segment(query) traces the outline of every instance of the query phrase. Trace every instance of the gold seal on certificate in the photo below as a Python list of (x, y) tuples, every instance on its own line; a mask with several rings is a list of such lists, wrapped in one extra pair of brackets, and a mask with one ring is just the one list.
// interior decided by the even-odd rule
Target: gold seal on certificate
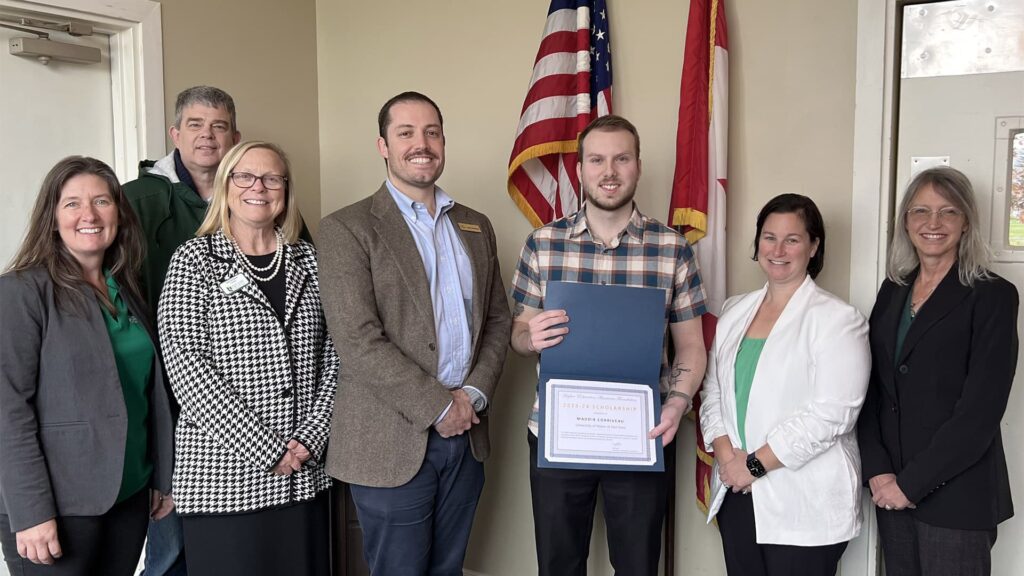
[(550, 463), (573, 464), (595, 468), (628, 466), (651, 467), (658, 462), (656, 440), (648, 438), (648, 434), (655, 424), (655, 405), (654, 390), (649, 385), (598, 381), (553, 379), (546, 382), (543, 423), (544, 457)]

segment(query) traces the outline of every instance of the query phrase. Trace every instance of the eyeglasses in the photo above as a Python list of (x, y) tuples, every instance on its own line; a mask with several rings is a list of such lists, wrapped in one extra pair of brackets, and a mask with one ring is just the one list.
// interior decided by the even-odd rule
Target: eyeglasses
[(964, 215), (960, 210), (950, 207), (945, 207), (938, 210), (933, 210), (923, 206), (915, 206), (907, 210), (907, 215), (908, 221), (918, 223), (930, 221), (933, 214), (937, 215), (940, 223), (949, 223), (959, 221)]
[(231, 181), (238, 187), (246, 189), (254, 185), (257, 180), (261, 181), (264, 187), (269, 190), (277, 190), (283, 188), (289, 180), (285, 177), (274, 174), (265, 174), (262, 176), (257, 176), (253, 174), (245, 172), (231, 172), (230, 177)]

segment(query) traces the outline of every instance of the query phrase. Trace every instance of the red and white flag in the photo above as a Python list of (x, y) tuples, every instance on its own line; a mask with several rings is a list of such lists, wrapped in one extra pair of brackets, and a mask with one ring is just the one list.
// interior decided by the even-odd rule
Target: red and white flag
[[(716, 322), (725, 301), (727, 154), (728, 114), (728, 46), (724, 0), (691, 0), (685, 44), (677, 138), (677, 158), (668, 222), (685, 235), (694, 248), (700, 264), (702, 278), (708, 299), (708, 313), (703, 316), (705, 342), (710, 348), (714, 335)], [(698, 503), (706, 513), (710, 500), (710, 483), (714, 456), (704, 451), (698, 418), (696, 488)], [(699, 407), (699, 398), (695, 398), (695, 414)]]
[(522, 212), (535, 227), (576, 212), (580, 206), (579, 185), (576, 173), (578, 135), (593, 118), (611, 113), (612, 66), (608, 12), (605, 0), (551, 0), (543, 37), (537, 54), (528, 92), (524, 102), (508, 168), (508, 193)]

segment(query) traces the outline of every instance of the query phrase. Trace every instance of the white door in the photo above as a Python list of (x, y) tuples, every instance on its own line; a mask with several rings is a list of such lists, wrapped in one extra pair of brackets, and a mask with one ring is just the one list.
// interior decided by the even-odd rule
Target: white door
[[(90, 23), (97, 29), (93, 36), (72, 38), (69, 34), (47, 31), (51, 39), (94, 47), (101, 51), (101, 62), (87, 65), (52, 61), (46, 66), (33, 59), (9, 54), (8, 39), (31, 34), (0, 28), (0, 269), (6, 268), (21, 242), (44, 175), (61, 158), (74, 154), (96, 157), (111, 165), (122, 180), (135, 177), (139, 159), (164, 155), (164, 133), (160, 4), (147, 0), (39, 0), (28, 5), (18, 0), (0, 0), (0, 15), (27, 16), (45, 21)], [(6, 565), (0, 561), (0, 576), (9, 576)]]
[[(50, 33), (51, 39), (95, 47), (101, 50), (103, 60), (97, 64), (74, 64), (54, 61), (45, 66), (36, 60), (9, 54), (8, 39), (32, 35), (0, 27), (0, 159), (0, 264), (3, 268), (7, 267), (22, 241), (40, 185), (48, 170), (61, 158), (74, 154), (93, 156), (111, 164), (114, 155), (112, 89), (108, 36), (103, 35), (75, 38), (63, 33)], [(8, 576), (7, 564), (0, 564), (0, 576)]]
[[(1019, 293), (1024, 296), (1024, 224), (1013, 225), (1014, 235), (1021, 235), (1018, 246), (1007, 246), (1010, 211), (1009, 169), (1010, 143), (1015, 134), (1024, 132), (1024, 46), (1019, 41), (1024, 35), (1024, 0), (983, 1), (961, 0), (903, 6), (902, 47), (903, 51), (898, 108), (899, 113), (896, 167), (897, 197), (910, 179), (915, 166), (944, 161), (965, 173), (975, 185), (983, 227), (998, 255), (992, 270), (1016, 285)], [(1024, 363), (1019, 359), (1013, 389), (1001, 427), (1017, 516), (999, 526), (998, 540), (993, 550), (993, 575), (1021, 574), (1024, 567), (1024, 478)], [(1024, 136), (1020, 137), (1019, 155), (1020, 194), (1024, 195)], [(1024, 325), (1018, 315), (1018, 333), (1024, 336)]]
[(50, 33), (51, 39), (95, 47), (101, 50), (102, 62), (95, 64), (77, 64), (53, 61), (45, 66), (34, 59), (12, 55), (8, 49), (8, 39), (32, 35), (0, 27), (0, 160), (0, 266), (6, 268), (21, 242), (36, 197), (45, 174), (61, 158), (74, 154), (93, 156), (110, 164), (114, 161), (112, 87), (108, 35), (73, 38), (65, 33)]

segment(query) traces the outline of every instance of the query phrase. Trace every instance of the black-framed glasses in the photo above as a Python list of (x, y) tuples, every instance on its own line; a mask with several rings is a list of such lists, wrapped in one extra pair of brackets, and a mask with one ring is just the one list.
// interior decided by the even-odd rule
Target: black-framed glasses
[(275, 190), (282, 189), (286, 184), (288, 180), (286, 177), (270, 173), (259, 176), (246, 172), (231, 172), (230, 177), (232, 183), (241, 188), (248, 188), (254, 185), (257, 180), (260, 180), (265, 188), (269, 190)]
[(957, 222), (963, 217), (963, 213), (958, 209), (951, 207), (944, 207), (936, 211), (924, 206), (915, 206), (907, 209), (907, 216), (909, 221), (918, 222), (930, 221), (933, 214), (937, 215), (940, 222), (945, 223)]

